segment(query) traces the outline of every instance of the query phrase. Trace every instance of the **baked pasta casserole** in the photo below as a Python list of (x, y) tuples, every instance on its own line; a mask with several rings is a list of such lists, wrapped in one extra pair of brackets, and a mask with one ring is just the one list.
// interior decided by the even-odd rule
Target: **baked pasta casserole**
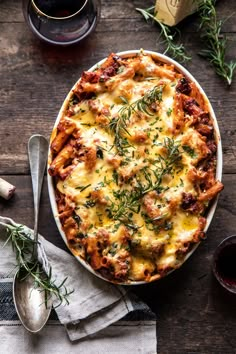
[(130, 57), (122, 57), (112, 53), (102, 64), (92, 71), (83, 72), (82, 76), (72, 90), (61, 111), (59, 124), (54, 128), (51, 139), (51, 154), (49, 164), (49, 174), (53, 176), (59, 218), (71, 251), (85, 261), (104, 278), (116, 283), (127, 283), (139, 281), (149, 282), (164, 276), (181, 265), (192, 248), (204, 238), (205, 218), (209, 204), (223, 188), (222, 183), (216, 179), (216, 161), (217, 141), (208, 101), (194, 82), (176, 70), (174, 65), (162, 62), (151, 54), (142, 51)]

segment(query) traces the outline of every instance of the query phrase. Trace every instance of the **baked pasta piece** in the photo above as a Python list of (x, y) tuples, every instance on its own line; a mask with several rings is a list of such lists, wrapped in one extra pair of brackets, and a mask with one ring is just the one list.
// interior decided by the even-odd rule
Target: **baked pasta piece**
[(84, 259), (95, 270), (108, 280), (119, 283), (128, 283), (132, 281), (144, 281), (149, 282), (164, 276), (181, 265), (192, 248), (204, 238), (205, 218), (210, 203), (224, 187), (216, 178), (216, 163), (217, 141), (207, 100), (192, 81), (176, 70), (174, 66), (162, 62), (141, 50), (140, 54), (124, 58), (112, 53), (104, 63), (93, 71), (85, 72), (72, 91), (65, 105), (58, 124), (53, 131), (51, 142), (51, 158), (49, 166), (49, 173), (54, 179), (58, 209), (58, 214), (70, 248), (74, 254)]

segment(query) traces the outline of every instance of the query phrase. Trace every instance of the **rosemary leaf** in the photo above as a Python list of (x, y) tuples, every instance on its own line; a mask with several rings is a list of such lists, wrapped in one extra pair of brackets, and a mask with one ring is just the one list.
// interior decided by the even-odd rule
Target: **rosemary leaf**
[(223, 22), (222, 20), (218, 20), (215, 6), (216, 0), (201, 0), (199, 4), (200, 27), (201, 33), (201, 37), (207, 49), (203, 49), (199, 54), (209, 60), (215, 69), (216, 74), (223, 78), (227, 81), (228, 85), (231, 85), (235, 69), (236, 69), (236, 59), (229, 62), (226, 61), (226, 51), (228, 42), (225, 36), (221, 32)]
[(58, 305), (56, 307), (60, 306), (64, 302), (69, 304), (68, 297), (73, 291), (68, 291), (65, 285), (67, 278), (64, 279), (59, 286), (55, 284), (55, 280), (52, 279), (52, 268), (49, 269), (49, 273), (46, 277), (41, 265), (37, 259), (32, 259), (33, 249), (35, 242), (30, 236), (30, 235), (26, 233), (23, 225), (15, 226), (7, 225), (7, 231), (8, 235), (7, 240), (4, 245), (10, 241), (16, 256), (17, 267), (20, 272), (18, 274), (22, 280), (30, 274), (34, 279), (34, 284), (35, 288), (39, 288), (39, 291), (44, 291), (45, 295), (45, 304), (47, 307), (47, 302), (50, 297), (54, 295), (59, 301)]
[(117, 191), (113, 191), (114, 200), (110, 202), (109, 209), (107, 209), (108, 217), (114, 220), (118, 220), (127, 225), (132, 225), (133, 229), (137, 228), (134, 223), (132, 223), (133, 212), (137, 214), (141, 211), (142, 199), (147, 192), (155, 191), (159, 193), (168, 188), (162, 185), (162, 181), (164, 176), (171, 173), (174, 167), (180, 163), (181, 163), (182, 156), (180, 150), (179, 151), (180, 143), (168, 137), (159, 145), (163, 147), (164, 153), (158, 156), (154, 162), (152, 160), (153, 168), (147, 166), (141, 169), (133, 178), (133, 189), (122, 189)]
[(144, 17), (147, 22), (149, 20), (147, 19), (152, 19), (160, 28), (162, 37), (164, 38), (164, 43), (166, 47), (164, 54), (168, 53), (170, 55), (174, 58), (182, 62), (188, 61), (192, 59), (191, 58), (186, 52), (184, 45), (181, 43), (176, 43), (175, 41), (176, 37), (180, 34), (179, 30), (175, 27), (170, 28), (168, 25), (166, 25), (158, 20), (155, 15), (154, 11), (155, 7), (151, 7), (147, 9), (136, 8), (137, 11), (141, 13)]
[(160, 84), (159, 86), (155, 86), (150, 90), (146, 92), (144, 96), (130, 104), (124, 96), (120, 96), (121, 102), (122, 100), (123, 105), (118, 112), (117, 118), (113, 116), (109, 124), (109, 127), (112, 132), (114, 132), (115, 138), (114, 143), (120, 155), (124, 155), (125, 150), (132, 146), (125, 135), (130, 135), (129, 130), (128, 132), (127, 126), (130, 120), (132, 114), (135, 113), (138, 115), (142, 113), (152, 116), (153, 114), (151, 108), (151, 104), (155, 102), (162, 102), (162, 94), (164, 86)]

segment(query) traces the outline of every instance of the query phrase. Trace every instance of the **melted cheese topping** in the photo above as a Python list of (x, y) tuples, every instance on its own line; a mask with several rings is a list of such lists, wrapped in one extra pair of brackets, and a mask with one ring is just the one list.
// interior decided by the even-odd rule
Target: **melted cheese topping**
[[(96, 159), (92, 168), (87, 168), (83, 158), (78, 157), (69, 175), (64, 179), (58, 179), (56, 187), (67, 203), (73, 206), (73, 214), (79, 218), (78, 229), (80, 237), (76, 238), (73, 252), (83, 257), (98, 271), (108, 269), (110, 280), (123, 282), (144, 280), (150, 281), (161, 277), (181, 264), (187, 252), (191, 249), (191, 245), (200, 239), (195, 236), (203, 230), (201, 214), (205, 207), (199, 212), (192, 212), (183, 207), (183, 195), (187, 195), (196, 200), (199, 193), (196, 183), (188, 178), (188, 172), (200, 161), (206, 157), (206, 137), (202, 137), (196, 130), (194, 126), (190, 126), (188, 117), (180, 129), (175, 130), (176, 118), (174, 111), (174, 102), (176, 98), (176, 88), (182, 76), (172, 68), (155, 61), (149, 55), (140, 55), (140, 61), (128, 59), (116, 74), (107, 79), (105, 87), (103, 82), (97, 84), (93, 99), (82, 100), (77, 106), (76, 114), (66, 116), (76, 127), (75, 131), (79, 133), (79, 143), (85, 151), (90, 148), (96, 149)], [(135, 68), (135, 75), (125, 77), (124, 73), (127, 67)], [(94, 236), (97, 240), (97, 245), (93, 247)]]

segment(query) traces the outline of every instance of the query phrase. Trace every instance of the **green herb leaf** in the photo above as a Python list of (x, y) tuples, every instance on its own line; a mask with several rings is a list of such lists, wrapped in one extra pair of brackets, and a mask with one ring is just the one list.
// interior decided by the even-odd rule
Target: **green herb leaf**
[(124, 155), (126, 149), (132, 146), (125, 135), (130, 135), (130, 134), (127, 128), (128, 123), (130, 120), (132, 113), (140, 114), (141, 112), (150, 116), (154, 115), (151, 109), (151, 104), (155, 102), (159, 102), (163, 100), (162, 99), (163, 85), (159, 85), (146, 92), (143, 97), (135, 101), (130, 104), (125, 97), (121, 96), (120, 97), (124, 105), (119, 111), (117, 117), (112, 117), (109, 126), (110, 130), (115, 134), (114, 144), (118, 151), (119, 155)]
[(193, 150), (190, 146), (186, 145), (183, 145), (182, 147), (185, 152), (192, 158), (196, 158), (197, 156), (197, 155), (194, 150), (194, 148)]
[(25, 229), (23, 225), (16, 226), (12, 226), (8, 225), (7, 228), (8, 237), (6, 243), (11, 242), (13, 250), (16, 256), (17, 265), (21, 279), (28, 276), (30, 274), (34, 279), (36, 288), (42, 288), (43, 290), (38, 291), (44, 291), (45, 295), (45, 306), (47, 306), (47, 302), (50, 297), (54, 295), (59, 301), (58, 305), (56, 307), (60, 306), (64, 302), (69, 305), (68, 296), (73, 293), (73, 290), (69, 291), (68, 290), (65, 285), (67, 278), (62, 281), (60, 285), (56, 285), (55, 280), (52, 279), (52, 269), (50, 269), (48, 274), (46, 278), (41, 265), (37, 259), (32, 259), (35, 242), (29, 235), (25, 233)]
[(145, 9), (136, 8), (137, 11), (141, 13), (144, 17), (147, 22), (150, 19), (160, 27), (162, 37), (164, 38), (164, 43), (166, 47), (166, 49), (163, 54), (168, 53), (174, 58), (182, 62), (190, 60), (192, 58), (188, 55), (187, 55), (183, 44), (181, 43), (176, 43), (175, 40), (178, 34), (179, 34), (179, 30), (175, 27), (170, 27), (164, 24), (160, 21), (158, 20), (154, 11), (156, 7), (151, 7), (145, 10)]
[(92, 185), (90, 184), (89, 184), (85, 186), (78, 186), (74, 189), (79, 189), (80, 191), (81, 192), (88, 188), (88, 187)]
[(168, 137), (161, 143), (158, 144), (164, 148), (164, 155), (158, 155), (156, 159), (152, 163), (154, 168), (146, 167), (142, 168), (133, 179), (132, 184), (134, 186), (131, 190), (125, 188), (117, 191), (113, 191), (114, 200), (109, 200), (109, 207), (106, 211), (109, 218), (120, 221), (128, 227), (137, 231), (137, 226), (132, 221), (132, 213), (139, 213), (141, 209), (142, 199), (145, 194), (154, 190), (159, 193), (168, 189), (169, 188), (162, 185), (162, 181), (164, 176), (172, 173), (174, 167), (177, 166), (181, 169), (181, 162), (182, 156), (180, 150), (179, 151), (180, 143)]
[(168, 116), (170, 116), (172, 112), (172, 110), (173, 109), (169, 108), (166, 113), (167, 113)]
[(236, 69), (236, 59), (229, 62), (226, 61), (226, 51), (228, 42), (225, 36), (221, 32), (223, 22), (222, 20), (218, 20), (215, 6), (216, 0), (202, 0), (199, 5), (200, 27), (201, 35), (202, 41), (203, 39), (205, 49), (202, 50), (199, 54), (211, 62), (211, 63), (215, 69), (216, 74), (223, 78), (227, 81), (228, 85), (231, 85), (235, 69)]

